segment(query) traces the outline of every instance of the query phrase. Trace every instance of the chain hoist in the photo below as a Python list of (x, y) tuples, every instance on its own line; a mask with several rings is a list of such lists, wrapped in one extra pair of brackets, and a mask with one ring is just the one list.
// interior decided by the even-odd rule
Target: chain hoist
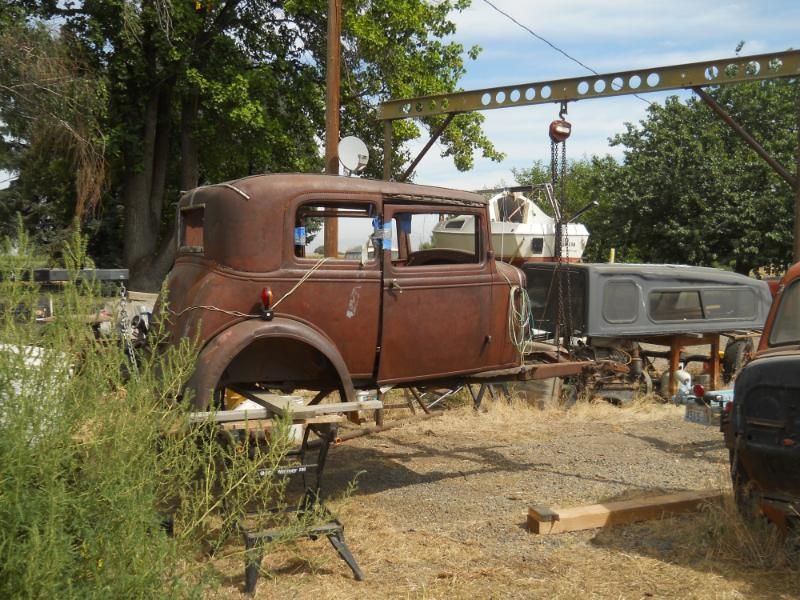
[[(554, 254), (556, 263), (554, 274), (557, 278), (559, 307), (556, 328), (556, 343), (560, 346), (560, 325), (565, 324), (565, 338), (571, 339), (572, 331), (570, 279), (568, 270), (564, 270), (566, 278), (565, 285), (562, 274), (562, 256), (565, 245), (567, 249), (566, 261), (569, 261), (568, 240), (563, 219), (563, 213), (566, 200), (566, 182), (567, 176), (566, 141), (571, 133), (572, 125), (564, 118), (567, 113), (567, 102), (561, 102), (559, 118), (551, 123), (549, 127), (549, 135), (551, 142), (551, 183), (556, 199)], [(567, 307), (565, 309), (565, 291)], [(569, 343), (564, 344), (569, 347)]]
[(138, 365), (136, 356), (134, 350), (132, 338), (133, 336), (133, 328), (127, 310), (127, 306), (128, 292), (124, 284), (121, 284), (120, 290), (119, 309), (119, 327), (123, 342), (130, 361), (131, 371), (138, 374)]

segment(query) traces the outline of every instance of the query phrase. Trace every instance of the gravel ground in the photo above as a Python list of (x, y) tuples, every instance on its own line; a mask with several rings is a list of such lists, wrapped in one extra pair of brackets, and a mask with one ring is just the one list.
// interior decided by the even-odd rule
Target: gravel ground
[[(467, 408), (450, 409), (442, 416), (342, 444), (331, 451), (325, 487), (329, 497), (337, 498), (359, 470), (358, 489), (352, 497), (329, 502), (345, 524), (348, 541), (367, 578), (363, 583), (353, 581), (350, 572), (325, 540), (301, 542), (269, 555), (264, 564), (274, 576), (261, 578), (257, 598), (548, 598), (606, 597), (796, 598), (797, 576), (789, 570), (755, 570), (743, 562), (736, 549), (726, 551), (727, 537), (719, 532), (725, 509), (718, 506), (702, 514), (616, 528), (546, 536), (531, 535), (524, 526), (529, 505), (566, 507), (677, 491), (727, 487), (727, 455), (718, 428), (684, 422), (682, 407), (638, 403), (626, 408), (580, 404), (569, 411), (532, 409), (523, 404), (497, 401), (478, 414)], [(241, 563), (236, 561), (222, 567), (231, 576), (221, 591), (225, 597), (238, 597), (242, 588)]]

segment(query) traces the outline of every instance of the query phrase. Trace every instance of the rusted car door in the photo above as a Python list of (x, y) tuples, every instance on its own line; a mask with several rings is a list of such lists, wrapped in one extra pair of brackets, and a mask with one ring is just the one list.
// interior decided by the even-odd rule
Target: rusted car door
[[(383, 307), (378, 376), (380, 384), (456, 374), (480, 370), (490, 367), (492, 336), (492, 292), (493, 262), (487, 258), (488, 240), (485, 210), (479, 208), (384, 204), (384, 231), (382, 303)], [(445, 217), (451, 218), (463, 214), (465, 222), (462, 239), (445, 239), (432, 234), (432, 227)]]
[[(286, 279), (285, 286), (289, 288), (303, 282), (280, 307), (288, 313), (297, 315), (334, 341), (354, 381), (369, 381), (373, 379), (380, 318), (381, 271), (380, 259), (371, 242), (371, 237), (374, 232), (373, 221), (377, 224), (381, 198), (377, 194), (317, 194), (303, 195), (293, 203), (293, 210), (285, 215), (287, 231), (295, 230), (294, 246), (290, 237), (287, 244), (289, 250), (285, 268), (282, 274)], [(319, 238), (306, 239), (306, 231), (315, 221), (319, 223), (322, 219), (335, 220), (337, 224), (339, 253), (337, 257), (322, 258), (322, 243)]]

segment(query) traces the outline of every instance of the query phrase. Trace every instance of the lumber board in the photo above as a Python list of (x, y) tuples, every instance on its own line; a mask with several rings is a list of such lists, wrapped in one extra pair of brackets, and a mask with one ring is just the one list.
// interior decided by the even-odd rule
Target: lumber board
[[(233, 430), (264, 431), (271, 430), (276, 422), (272, 419), (256, 419), (258, 420), (239, 421), (235, 421), (220, 423), (220, 427), (224, 430), (229, 431)], [(341, 415), (333, 414), (328, 415), (322, 415), (305, 419), (292, 421), (294, 425), (305, 425), (339, 423), (346, 419)]]
[(531, 532), (543, 535), (597, 528), (660, 518), (675, 514), (697, 510), (703, 504), (720, 500), (723, 494), (718, 490), (706, 490), (704, 491), (690, 491), (630, 500), (582, 506), (562, 509), (539, 506), (530, 506), (528, 516), (528, 527)]
[(263, 408), (255, 409), (221, 411), (214, 413), (199, 412), (192, 415), (195, 420), (204, 420), (210, 417), (218, 422), (239, 421), (258, 419), (268, 419), (289, 409), (294, 422), (301, 422), (306, 419), (328, 414), (351, 413), (363, 410), (374, 410), (383, 408), (383, 402), (379, 400), (372, 400), (353, 402), (328, 403), (312, 405), (300, 404), (297, 400), (303, 401), (300, 396), (288, 396), (259, 392), (231, 387), (233, 391), (258, 404)]

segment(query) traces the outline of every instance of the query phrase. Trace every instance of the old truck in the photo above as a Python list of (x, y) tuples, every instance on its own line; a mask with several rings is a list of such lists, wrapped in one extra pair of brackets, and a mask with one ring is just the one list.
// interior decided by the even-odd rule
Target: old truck
[(726, 405), (722, 415), (721, 426), (729, 452), (732, 483), (739, 506), (747, 514), (753, 514), (753, 509), (758, 508), (779, 524), (800, 520), (800, 262), (791, 268), (782, 279), (755, 356), (742, 370), (735, 383), (734, 400)]
[[(169, 301), (156, 307), (157, 318), (168, 320), (169, 344), (191, 337), (200, 347), (196, 369), (187, 384), (196, 407), (221, 406), (227, 389), (281, 390), (306, 389), (320, 391), (315, 401), (336, 390), (348, 402), (356, 401), (356, 391), (417, 384), (548, 377), (580, 373), (587, 363), (566, 361), (552, 352), (529, 354), (520, 304), (526, 291), (523, 272), (494, 258), (487, 201), (477, 194), (433, 187), (323, 175), (282, 174), (255, 176), (185, 192), (178, 204), (178, 257), (168, 277)], [(436, 223), (457, 216), (470, 217), (472, 245), (456, 248), (430, 247), (428, 234)], [(334, 222), (339, 248), (345, 249), (357, 239), (362, 251), (326, 257), (310, 252), (322, 221)]]

